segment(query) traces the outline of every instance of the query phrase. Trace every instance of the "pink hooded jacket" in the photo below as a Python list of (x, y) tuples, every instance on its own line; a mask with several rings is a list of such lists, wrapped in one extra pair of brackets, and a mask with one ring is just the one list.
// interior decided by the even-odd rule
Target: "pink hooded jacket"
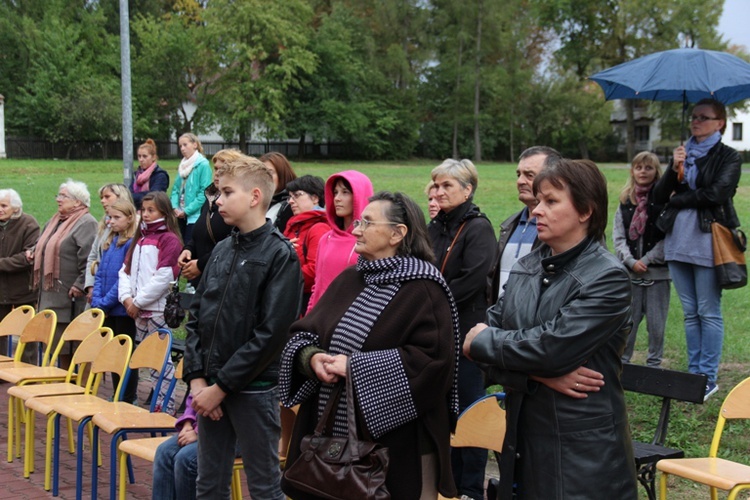
[(316, 264), (315, 280), (307, 311), (311, 310), (334, 279), (347, 267), (356, 263), (358, 256), (354, 251), (356, 238), (351, 234), (353, 227), (341, 229), (342, 219), (336, 216), (335, 212), (333, 191), (337, 181), (343, 177), (352, 187), (352, 203), (353, 207), (352, 220), (359, 219), (363, 210), (367, 206), (369, 197), (373, 195), (372, 183), (366, 175), (354, 170), (349, 170), (331, 175), (326, 182), (325, 191), (325, 200), (326, 214), (331, 230), (322, 236), (319, 243)]

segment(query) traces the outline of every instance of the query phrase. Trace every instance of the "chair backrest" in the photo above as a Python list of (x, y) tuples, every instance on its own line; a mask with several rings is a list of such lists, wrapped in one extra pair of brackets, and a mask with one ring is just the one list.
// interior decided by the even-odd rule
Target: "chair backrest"
[(55, 365), (59, 355), (65, 343), (75, 341), (80, 342), (87, 338), (91, 333), (102, 327), (105, 317), (104, 313), (101, 309), (93, 308), (83, 312), (71, 321), (65, 329), (53, 352), (49, 365)]
[(24, 305), (15, 308), (0, 321), (0, 337), (11, 336), (19, 336), (28, 322), (34, 317), (35, 311), (32, 306)]
[(86, 367), (91, 365), (105, 345), (112, 339), (114, 335), (111, 329), (106, 327), (100, 327), (89, 334), (81, 343), (73, 355), (66, 379), (66, 382), (71, 382), (74, 375), (77, 375), (76, 379), (76, 383), (81, 385), (81, 378), (86, 371)]
[(479, 399), (461, 413), (458, 420), (455, 433), (451, 438), (451, 447), (475, 447), (487, 449), (500, 453), (502, 449), (506, 426), (505, 411), (499, 406), (499, 400), (504, 398), (504, 394), (492, 394)]
[(121, 392), (122, 385), (127, 373), (129, 360), (132, 353), (132, 339), (124, 333), (113, 337), (101, 350), (92, 364), (91, 371), (95, 376), (89, 378), (86, 385), (86, 392), (95, 394), (98, 390), (103, 374), (107, 372), (119, 375), (120, 381), (114, 392), (114, 400), (117, 401)]
[(716, 457), (717, 455), (721, 437), (726, 420), (731, 419), (750, 419), (750, 377), (743, 380), (732, 389), (726, 397), (720, 410), (709, 454), (710, 457)]
[(134, 351), (129, 365), (131, 369), (150, 368), (159, 372), (163, 372), (167, 362), (167, 358), (170, 354), (171, 350), (172, 335), (170, 331), (166, 329), (159, 329), (144, 338)]
[(174, 378), (175, 380), (183, 378), (182, 377), (184, 365), (184, 358), (185, 357), (181, 358), (176, 367), (175, 372)]
[(45, 309), (37, 313), (26, 325), (22, 331), (19, 340), (18, 347), (15, 354), (14, 360), (20, 362), (22, 358), (22, 353), (27, 343), (38, 342), (45, 345), (41, 366), (47, 366), (49, 359), (50, 349), (57, 323), (57, 317), (55, 312), (49, 309)]

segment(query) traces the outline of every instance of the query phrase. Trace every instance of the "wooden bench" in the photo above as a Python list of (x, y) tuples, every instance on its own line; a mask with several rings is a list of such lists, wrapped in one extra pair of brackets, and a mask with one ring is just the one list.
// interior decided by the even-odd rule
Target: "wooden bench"
[(667, 434), (672, 400), (683, 401), (699, 404), (703, 404), (707, 380), (708, 376), (633, 364), (624, 364), (621, 380), (623, 388), (628, 391), (655, 396), (662, 398), (661, 411), (652, 440), (648, 443), (633, 441), (633, 447), (638, 479), (645, 489), (650, 500), (656, 500), (655, 483), (656, 464), (660, 459), (671, 458), (683, 458), (685, 453), (681, 450), (664, 446)]

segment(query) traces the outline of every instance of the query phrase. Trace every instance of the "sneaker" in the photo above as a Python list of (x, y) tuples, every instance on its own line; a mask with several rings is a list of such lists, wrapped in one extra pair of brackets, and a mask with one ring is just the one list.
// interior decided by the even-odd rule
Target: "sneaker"
[(704, 402), (708, 400), (710, 396), (711, 396), (717, 392), (719, 388), (717, 384), (709, 382), (706, 386), (706, 388), (704, 398)]

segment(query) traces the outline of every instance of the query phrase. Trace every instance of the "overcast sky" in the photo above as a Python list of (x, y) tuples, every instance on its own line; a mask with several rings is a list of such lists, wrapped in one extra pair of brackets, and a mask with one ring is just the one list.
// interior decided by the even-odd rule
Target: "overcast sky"
[(750, 20), (750, 1), (746, 0), (725, 0), (722, 14), (719, 25), (719, 32), (723, 34), (725, 39), (729, 41), (729, 44), (744, 45), (746, 51), (750, 51), (750, 31), (747, 24)]

